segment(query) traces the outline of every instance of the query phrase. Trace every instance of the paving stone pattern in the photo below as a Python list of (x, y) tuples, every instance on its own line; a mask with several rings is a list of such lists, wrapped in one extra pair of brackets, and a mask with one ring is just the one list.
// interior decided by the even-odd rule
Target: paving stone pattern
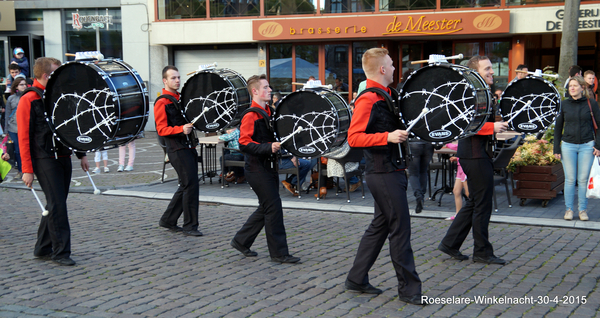
[[(78, 263), (73, 267), (61, 267), (51, 262), (34, 259), (32, 252), (41, 211), (29, 191), (1, 188), (2, 216), (0, 227), (0, 317), (410, 317), (487, 317), (494, 316), (517, 317), (595, 317), (600, 307), (598, 281), (600, 275), (599, 232), (571, 229), (500, 224), (490, 224), (490, 236), (496, 254), (510, 262), (504, 266), (476, 264), (469, 261), (456, 261), (435, 250), (450, 224), (446, 221), (418, 218), (412, 218), (412, 244), (425, 295), (432, 297), (506, 297), (513, 298), (549, 296), (549, 301), (558, 296), (560, 303), (526, 304), (440, 304), (423, 307), (405, 304), (397, 299), (397, 283), (386, 243), (369, 275), (371, 283), (385, 291), (376, 297), (345, 292), (343, 283), (354, 258), (358, 243), (372, 216), (363, 214), (328, 213), (298, 209), (285, 211), (285, 221), (290, 252), (303, 259), (299, 264), (278, 264), (269, 261), (264, 233), (260, 234), (253, 248), (259, 255), (254, 258), (246, 258), (229, 246), (229, 241), (254, 208), (211, 204), (201, 204), (200, 221), (204, 237), (187, 237), (158, 227), (157, 222), (169, 201), (72, 193), (68, 202), (72, 236), (73, 259)], [(468, 236), (463, 253), (472, 254), (472, 238)], [(563, 296), (579, 297), (579, 303), (562, 303)]]

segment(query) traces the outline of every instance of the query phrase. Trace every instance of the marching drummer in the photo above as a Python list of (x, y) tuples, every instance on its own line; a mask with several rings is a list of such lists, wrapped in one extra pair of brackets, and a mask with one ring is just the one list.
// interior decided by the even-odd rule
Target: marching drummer
[(281, 147), (280, 143), (275, 141), (275, 137), (270, 124), (271, 109), (266, 105), (271, 99), (271, 90), (265, 74), (258, 76), (252, 76), (247, 81), (247, 87), (252, 97), (252, 105), (242, 116), (239, 141), (240, 149), (245, 155), (245, 172), (246, 178), (259, 200), (259, 207), (247, 220), (231, 241), (231, 245), (247, 257), (256, 257), (257, 253), (249, 249), (264, 226), (270, 256), (272, 261), (282, 263), (297, 263), (300, 259), (289, 254), (283, 218), (282, 204), (279, 194), (279, 179), (276, 167), (276, 158), (275, 154), (279, 152)]
[[(477, 134), (459, 141), (457, 154), (464, 172), (467, 176), (467, 183), (470, 191), (468, 199), (457, 215), (438, 247), (439, 250), (458, 260), (467, 260), (468, 256), (461, 253), (460, 249), (472, 226), (474, 242), (473, 261), (483, 263), (505, 265), (505, 260), (496, 257), (489, 239), (488, 227), (492, 211), (492, 203), (494, 187), (493, 174), (493, 165), (491, 151), (491, 138), (494, 133), (500, 133), (506, 131), (508, 127), (507, 122), (494, 122), (494, 116), (490, 116), (488, 120)], [(476, 55), (469, 60), (468, 67), (477, 71), (490, 87), (493, 83), (493, 72), (492, 64), (488, 57)]]
[[(45, 117), (40, 115), (44, 113), (44, 104), (40, 94), (46, 87), (50, 74), (60, 66), (61, 62), (54, 58), (43, 57), (36, 59), (33, 70), (35, 78), (33, 88), (40, 91), (29, 91), (22, 95), (17, 108), (18, 135), (23, 174), (22, 179), (26, 186), (31, 188), (35, 174), (40, 185), (46, 197), (48, 214), (41, 219), (38, 231), (38, 236), (33, 255), (38, 259), (51, 260), (60, 265), (69, 266), (75, 265), (75, 261), (71, 260), (71, 252), (70, 229), (67, 210), (67, 198), (72, 176), (71, 150), (64, 146), (60, 142), (52, 140), (52, 132), (46, 121)], [(75, 153), (81, 161), (81, 167), (85, 172), (90, 168), (85, 153)]]
[[(351, 147), (363, 147), (366, 160), (366, 182), (375, 200), (375, 211), (373, 220), (364, 234), (358, 248), (356, 258), (345, 283), (346, 290), (371, 294), (381, 294), (382, 290), (375, 287), (369, 283), (368, 272), (377, 258), (387, 237), (390, 242), (391, 257), (398, 281), (398, 292), (400, 301), (423, 306), (421, 281), (415, 267), (414, 257), (410, 241), (411, 225), (406, 190), (407, 186), (406, 165), (399, 151), (398, 144), (407, 140), (409, 132), (398, 129), (398, 118), (390, 108), (397, 105), (388, 105), (386, 100), (391, 98), (391, 91), (388, 87), (393, 81), (394, 66), (387, 49), (373, 47), (364, 53), (362, 59), (363, 68), (367, 77), (366, 92), (359, 96), (355, 103), (355, 108), (348, 134), (348, 140)], [(380, 89), (385, 96), (369, 91), (373, 88)]]
[[(190, 138), (194, 126), (186, 121), (177, 104), (181, 98), (178, 90), (180, 86), (180, 77), (177, 67), (169, 65), (164, 68), (162, 73), (164, 87), (162, 91), (162, 95), (158, 97), (154, 107), (155, 122), (158, 135), (164, 138), (168, 157), (178, 175), (179, 186), (167, 208), (159, 222), (159, 226), (163, 227), (176, 232), (182, 232), (187, 236), (200, 236), (204, 235), (198, 230), (199, 191), (198, 168), (198, 156), (195, 146), (194, 138)], [(178, 227), (177, 222), (183, 212), (183, 227)]]

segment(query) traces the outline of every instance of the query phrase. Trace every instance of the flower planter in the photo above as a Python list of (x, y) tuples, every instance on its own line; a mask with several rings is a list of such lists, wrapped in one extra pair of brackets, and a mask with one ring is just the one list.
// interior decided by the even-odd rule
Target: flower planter
[(550, 199), (556, 197), (557, 193), (564, 189), (564, 174), (562, 164), (557, 164), (550, 166), (517, 166), (512, 179), (517, 180), (516, 188), (512, 191), (514, 195), (521, 199), (520, 204), (522, 207), (527, 199), (539, 199), (543, 200), (542, 207), (546, 207)]

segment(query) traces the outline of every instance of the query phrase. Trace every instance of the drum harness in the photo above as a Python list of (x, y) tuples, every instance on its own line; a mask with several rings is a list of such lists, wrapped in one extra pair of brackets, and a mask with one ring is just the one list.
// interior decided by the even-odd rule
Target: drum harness
[[(270, 118), (266, 111), (264, 109), (256, 107), (250, 107), (241, 114), (240, 118), (240, 122), (247, 113), (253, 112), (258, 114), (262, 116), (266, 124), (267, 128), (272, 135), (275, 136), (274, 129), (271, 123)], [(272, 169), (278, 170), (278, 164), (279, 160), (280, 152), (275, 153), (271, 153), (267, 159), (270, 163)]]
[[(58, 159), (58, 156), (56, 144), (56, 139), (54, 136), (57, 136), (56, 135), (53, 128), (48, 119), (48, 115), (47, 114), (44, 105), (44, 112), (46, 116), (46, 120), (53, 134), (52, 142), (53, 144), (52, 150), (54, 150), (55, 158), (56, 159)], [(44, 98), (44, 93), (41, 89), (31, 86), (33, 87), (28, 87), (23, 93), (21, 96), (23, 96), (27, 93), (31, 91), (35, 92), (40, 98), (41, 102), (45, 105)]]
[[(172, 102), (176, 108), (176, 109), (180, 111), (183, 117), (188, 123), (190, 122), (181, 108), (180, 100), (179, 102), (175, 97), (167, 94), (163, 94), (163, 95), (158, 96), (155, 101), (155, 103), (164, 98)], [(195, 128), (196, 127), (192, 127), (192, 132), (189, 134), (185, 135), (187, 139), (187, 143), (190, 148), (195, 148), (198, 143), (198, 141), (196, 137)]]
[[(392, 97), (384, 90), (380, 88), (376, 87), (371, 87), (364, 90), (357, 96), (355, 100), (358, 100), (359, 97), (368, 92), (372, 92), (383, 97), (391, 113), (394, 114), (399, 129), (406, 129), (406, 127), (400, 120), (400, 116), (399, 109), (394, 102), (394, 100), (398, 100), (398, 92), (393, 88), (389, 88), (391, 92)], [(404, 161), (405, 166), (408, 167), (409, 162), (412, 161), (412, 157), (408, 143), (408, 140), (398, 144), (399, 158)], [(401, 164), (401, 161), (396, 163)]]

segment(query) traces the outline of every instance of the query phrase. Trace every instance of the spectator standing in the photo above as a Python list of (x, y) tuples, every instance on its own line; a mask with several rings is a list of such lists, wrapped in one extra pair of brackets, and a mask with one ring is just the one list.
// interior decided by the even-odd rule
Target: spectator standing
[(11, 91), (12, 95), (8, 98), (6, 108), (6, 115), (5, 126), (11, 140), (13, 141), (15, 149), (15, 158), (17, 165), (18, 173), (16, 178), (20, 179), (22, 178), (21, 159), (19, 147), (18, 134), (18, 128), (16, 116), (17, 108), (20, 99), (22, 94), (27, 88), (27, 84), (24, 78), (18, 76), (13, 82), (11, 86)]
[(96, 151), (94, 160), (95, 160), (96, 167), (92, 172), (98, 175), (101, 171), (100, 166), (100, 161), (102, 160), (104, 164), (104, 172), (107, 173), (110, 171), (108, 167), (108, 157), (107, 150), (102, 150), (104, 151)]
[[(119, 165), (117, 171), (117, 172), (130, 171), (134, 171), (133, 167), (135, 158), (136, 149), (135, 140), (132, 141), (128, 143), (129, 144), (119, 146)], [(128, 148), (128, 156), (129, 154), (128, 162), (126, 166), (125, 165), (126, 148)]]
[(578, 185), (578, 196), (579, 218), (583, 221), (588, 221), (586, 191), (589, 174), (595, 156), (600, 156), (600, 135), (598, 131), (594, 132), (594, 122), (600, 123), (600, 110), (596, 101), (588, 98), (586, 88), (587, 84), (581, 76), (574, 76), (569, 80), (568, 85), (570, 97), (561, 102), (560, 112), (556, 119), (554, 139), (554, 156), (562, 161), (565, 178), (564, 191), (566, 210), (564, 220), (572, 220), (574, 212), (575, 181)]
[(595, 72), (591, 70), (587, 70), (584, 74), (584, 79), (588, 85), (588, 97), (597, 101), (596, 89), (595, 84)]

